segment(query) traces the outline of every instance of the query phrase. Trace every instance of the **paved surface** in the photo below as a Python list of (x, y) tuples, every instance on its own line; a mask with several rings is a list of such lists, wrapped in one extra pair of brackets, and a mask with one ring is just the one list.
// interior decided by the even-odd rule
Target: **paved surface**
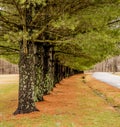
[(0, 75), (0, 85), (9, 84), (18, 84), (19, 79), (19, 75), (17, 74), (8, 74), (10, 75), (4, 74), (6, 75)]
[(95, 74), (94, 72), (92, 76), (98, 80), (102, 81), (106, 83), (115, 87), (120, 88), (120, 76), (115, 75), (111, 73), (103, 72), (95, 72)]

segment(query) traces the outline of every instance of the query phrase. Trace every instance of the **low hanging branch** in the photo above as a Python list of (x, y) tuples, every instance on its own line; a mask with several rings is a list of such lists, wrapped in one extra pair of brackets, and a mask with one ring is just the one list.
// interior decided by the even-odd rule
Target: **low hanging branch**
[(8, 46), (6, 46), (0, 45), (0, 48), (5, 51), (10, 52), (14, 52), (19, 53), (19, 49), (12, 48)]
[(75, 54), (71, 52), (70, 54), (70, 52), (60, 51), (55, 51), (55, 53), (61, 53), (67, 55), (69, 55), (73, 57), (81, 57), (85, 58), (83, 57), (91, 59), (93, 58), (89, 56), (90, 55), (84, 54), (82, 54), (78, 53), (80, 54)]
[(0, 56), (1, 55), (7, 56), (5, 55), (9, 56), (7, 55), (14, 55), (19, 53), (11, 52), (0, 52)]
[(108, 21), (108, 25), (114, 24), (115, 23), (120, 22), (120, 18), (118, 18), (118, 19), (110, 21), (109, 23)]

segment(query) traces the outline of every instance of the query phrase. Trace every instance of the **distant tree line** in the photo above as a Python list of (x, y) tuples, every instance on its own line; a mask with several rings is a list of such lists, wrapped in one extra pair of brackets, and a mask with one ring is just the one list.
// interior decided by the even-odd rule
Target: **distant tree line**
[(99, 63), (95, 65), (92, 71), (95, 72), (93, 71), (104, 72), (120, 72), (120, 56), (116, 56), (116, 57), (111, 58)]
[(18, 74), (19, 72), (18, 66), (19, 65), (13, 64), (3, 59), (0, 59), (0, 74)]

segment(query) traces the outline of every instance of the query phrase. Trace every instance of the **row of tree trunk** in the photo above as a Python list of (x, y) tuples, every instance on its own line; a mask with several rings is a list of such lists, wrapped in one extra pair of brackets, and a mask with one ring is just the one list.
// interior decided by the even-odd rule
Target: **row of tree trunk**
[(21, 49), (20, 54), (19, 73), (20, 77), (19, 84), (19, 92), (18, 107), (16, 111), (14, 112), (15, 116), (16, 114), (29, 113), (34, 111), (38, 111), (38, 110), (35, 105), (35, 102), (38, 101), (42, 101), (44, 95), (49, 94), (55, 85), (57, 83), (64, 78), (75, 74), (79, 73), (79, 71), (72, 69), (61, 64), (60, 63), (55, 57), (55, 55), (54, 46), (49, 44), (49, 43), (36, 43), (29, 42), (27, 46), (27, 53), (24, 52), (24, 48), (22, 42), (20, 49)]

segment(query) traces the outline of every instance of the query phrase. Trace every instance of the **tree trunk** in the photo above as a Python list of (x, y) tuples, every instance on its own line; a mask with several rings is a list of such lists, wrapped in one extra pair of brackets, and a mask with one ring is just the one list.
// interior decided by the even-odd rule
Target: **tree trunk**
[(35, 101), (43, 101), (44, 89), (44, 81), (43, 74), (43, 70), (44, 60), (43, 62), (44, 58), (44, 49), (42, 44), (37, 44), (36, 47), (35, 64), (35, 76), (36, 74), (35, 79), (36, 77), (35, 84)]
[(37, 44), (36, 49), (35, 64), (35, 73), (36, 77), (35, 75), (36, 78), (35, 83), (36, 81), (35, 86), (35, 101), (43, 101), (43, 95), (45, 95), (49, 93), (53, 88), (54, 84), (53, 86), (54, 81), (53, 83), (54, 77), (54, 65), (53, 61), (54, 57), (53, 47), (47, 44), (41, 43), (42, 44)]
[(48, 94), (52, 89), (53, 91), (54, 83), (54, 48), (52, 45), (49, 50), (49, 54), (48, 63), (48, 68), (50, 69), (48, 69), (49, 83), (49, 89)]
[(59, 65), (58, 60), (55, 60), (54, 65), (55, 63), (54, 68), (54, 85), (59, 82)]
[(52, 53), (53, 47), (51, 45), (47, 44), (45, 45), (44, 46), (44, 62), (43, 66), (44, 64), (43, 70), (44, 86), (45, 92), (44, 90), (44, 95), (49, 94), (51, 90), (52, 90), (54, 85), (53, 86), (54, 81), (53, 83), (54, 78), (53, 65), (53, 53), (52, 55), (53, 51)]
[(113, 73), (117, 72), (117, 57), (114, 57), (113, 60)]
[(23, 44), (21, 44), (20, 51), (21, 49), (20, 54), (19, 71), (19, 92), (18, 107), (16, 111), (15, 110), (14, 115), (19, 114), (28, 113), (36, 111), (37, 111), (39, 110), (35, 107), (34, 96), (35, 75), (34, 66), (34, 54), (33, 45), (32, 43), (28, 43), (27, 48), (28, 51), (27, 54), (24, 53), (23, 48)]

